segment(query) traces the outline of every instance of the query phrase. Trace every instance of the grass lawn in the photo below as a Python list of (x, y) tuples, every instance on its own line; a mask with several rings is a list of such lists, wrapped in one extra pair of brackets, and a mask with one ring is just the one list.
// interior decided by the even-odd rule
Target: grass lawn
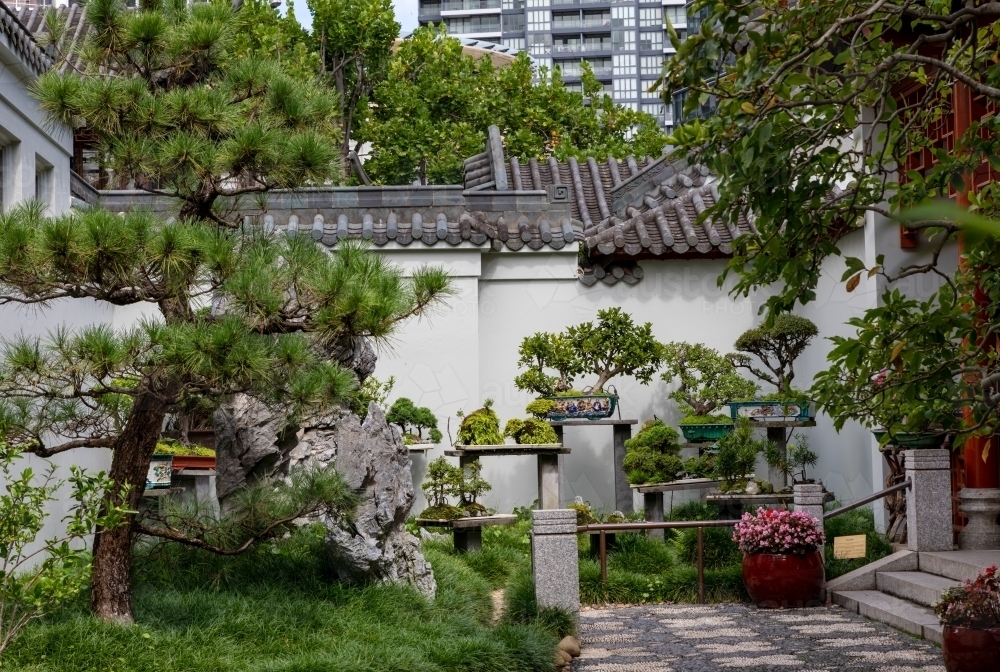
[[(465, 672), (509, 672), (550, 671), (557, 639), (575, 627), (565, 612), (536, 609), (530, 573), (529, 521), (521, 520), (516, 525), (483, 529), (483, 551), (461, 555), (454, 552), (450, 539), (425, 541), (424, 550), (435, 571), (439, 591), (433, 603), (403, 586), (345, 587), (327, 579), (320, 564), (322, 534), (308, 528), (279, 543), (264, 545), (245, 557), (221, 558), (175, 546), (162, 546), (138, 558), (135, 576), (136, 625), (127, 628), (105, 624), (88, 617), (85, 600), (28, 628), (2, 658), (0, 669), (22, 672)], [(581, 599), (585, 604), (697, 601), (694, 530), (669, 533), (665, 543), (638, 534), (618, 535), (616, 550), (609, 554), (608, 583), (602, 586), (597, 560), (590, 558), (588, 540), (580, 536)], [(740, 554), (726, 529), (705, 529), (706, 595), (712, 602), (745, 601)], [(867, 533), (869, 556), (863, 560), (834, 561), (828, 544), (827, 575), (829, 579), (892, 552), (882, 536), (875, 532), (870, 509), (859, 509), (827, 523), (827, 537)], [(695, 504), (673, 509), (674, 520), (714, 519), (713, 508)], [(506, 610), (495, 622), (492, 592), (504, 590)]]
[(247, 557), (224, 559), (168, 546), (140, 560), (136, 574), (136, 624), (128, 628), (105, 624), (88, 617), (83, 603), (29, 627), (4, 656), (0, 669), (39, 672), (209, 671), (214, 672), (340, 672), (549, 671), (558, 637), (538, 624), (492, 623), (493, 606), (490, 582), (450, 556), (428, 549), (438, 583), (438, 597), (432, 604), (407, 587), (391, 586), (352, 588), (325, 581), (319, 561), (321, 538), (305, 531), (278, 545), (266, 545)]

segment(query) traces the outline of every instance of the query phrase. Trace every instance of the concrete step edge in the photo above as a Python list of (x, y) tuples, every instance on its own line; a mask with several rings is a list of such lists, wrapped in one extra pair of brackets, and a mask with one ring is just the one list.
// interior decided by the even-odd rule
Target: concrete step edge
[(922, 637), (931, 641), (940, 642), (941, 628), (937, 618), (929, 608), (879, 591), (862, 590), (860, 591), (833, 591), (832, 596), (833, 602), (853, 612), (916, 636)]

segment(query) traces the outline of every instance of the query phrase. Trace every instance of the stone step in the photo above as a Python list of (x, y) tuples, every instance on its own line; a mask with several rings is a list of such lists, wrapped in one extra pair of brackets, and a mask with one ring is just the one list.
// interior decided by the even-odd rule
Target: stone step
[(1000, 566), (1000, 550), (959, 550), (939, 552), (919, 552), (919, 569), (923, 572), (934, 574), (958, 581), (966, 579), (971, 579), (988, 567), (995, 564)]
[(905, 571), (901, 572), (879, 572), (876, 576), (876, 583), (879, 591), (926, 606), (931, 606), (940, 599), (941, 594), (949, 588), (960, 585), (959, 582), (945, 577), (918, 571)]
[(871, 619), (885, 623), (895, 628), (940, 644), (942, 640), (942, 628), (932, 610), (925, 606), (874, 590), (863, 590), (859, 591), (836, 591), (832, 593), (833, 602), (849, 610)]

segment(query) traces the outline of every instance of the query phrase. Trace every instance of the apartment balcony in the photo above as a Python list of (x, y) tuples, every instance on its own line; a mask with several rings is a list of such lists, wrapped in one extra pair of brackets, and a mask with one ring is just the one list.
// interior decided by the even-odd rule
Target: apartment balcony
[(590, 41), (581, 43), (559, 44), (554, 44), (551, 48), (552, 54), (571, 54), (597, 52), (610, 52), (612, 48), (611, 39), (599, 41)]
[(557, 21), (553, 21), (551, 25), (553, 30), (572, 29), (603, 28), (611, 28), (611, 17), (605, 18), (585, 18), (569, 19)]
[(497, 10), (501, 10), (501, 0), (445, 0), (441, 5), (441, 10), (445, 12), (481, 10), (493, 9)]
[(418, 21), (433, 21), (436, 23), (441, 21), (441, 13), (440, 6), (436, 6), (432, 8), (421, 8), (418, 12)]

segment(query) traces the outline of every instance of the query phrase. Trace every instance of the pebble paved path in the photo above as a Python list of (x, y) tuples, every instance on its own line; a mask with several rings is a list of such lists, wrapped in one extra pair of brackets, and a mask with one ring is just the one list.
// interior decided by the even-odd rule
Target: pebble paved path
[(574, 663), (573, 672), (722, 672), (727, 670), (810, 672), (835, 672), (839, 670), (862, 672), (944, 672), (940, 649), (929, 642), (911, 637), (882, 624), (874, 622), (835, 606), (795, 610), (760, 610), (744, 604), (700, 605), (650, 605), (638, 607), (587, 610), (581, 612), (581, 630), (582, 656)]

